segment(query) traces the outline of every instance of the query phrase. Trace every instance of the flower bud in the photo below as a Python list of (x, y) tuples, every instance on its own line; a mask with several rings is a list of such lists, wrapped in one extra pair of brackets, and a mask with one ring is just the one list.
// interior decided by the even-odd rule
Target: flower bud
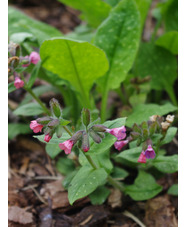
[(49, 123), (50, 122), (52, 118), (47, 116), (48, 117), (44, 117), (36, 119), (37, 123), (44, 125)]
[(138, 133), (141, 134), (141, 129), (135, 122), (132, 128), (133, 131)]
[(83, 108), (82, 113), (81, 111), (82, 123), (87, 127), (90, 123), (90, 113), (89, 109)]
[(82, 130), (78, 131), (69, 139), (73, 141), (73, 145), (74, 144), (82, 137), (84, 131)]
[(58, 118), (61, 116), (62, 110), (58, 101), (54, 98), (53, 97), (50, 101), (51, 112)]
[(152, 135), (156, 132), (157, 126), (157, 122), (152, 122), (154, 123), (150, 124), (149, 129), (150, 135)]
[(148, 123), (145, 121), (141, 123), (141, 128), (144, 129), (148, 129)]
[(20, 78), (16, 76), (15, 78), (14, 85), (17, 89), (18, 89), (24, 86), (24, 81), (20, 79)]
[(143, 139), (146, 140), (148, 138), (149, 134), (148, 129), (143, 129)]
[(92, 138), (96, 143), (100, 143), (102, 140), (100, 136), (99, 137), (98, 133), (94, 132), (95, 131), (91, 129), (90, 128), (89, 133)]
[(50, 121), (47, 126), (52, 129), (59, 125), (59, 120), (58, 119), (54, 119)]
[(85, 131), (83, 134), (82, 143), (82, 147), (81, 147), (84, 152), (86, 152), (90, 149), (89, 142), (89, 137), (87, 133)]
[(58, 125), (56, 129), (56, 135), (59, 139), (62, 135), (63, 127), (60, 125)]
[(137, 132), (131, 132), (130, 134), (133, 140), (135, 140), (139, 138), (140, 136), (141, 135)]
[(163, 132), (164, 131), (165, 131), (169, 128), (170, 124), (171, 123), (166, 122), (162, 122), (161, 124)]
[(105, 132), (107, 128), (108, 127), (103, 126), (105, 125), (100, 125), (96, 124), (98, 125), (93, 125), (91, 128), (96, 132)]
[(155, 122), (157, 117), (159, 117), (159, 115), (151, 115), (153, 116), (149, 117), (150, 121)]
[(40, 56), (37, 52), (33, 51), (33, 53), (32, 51), (29, 57), (31, 63), (33, 64), (37, 64), (39, 62), (40, 58)]
[(166, 120), (168, 123), (172, 123), (174, 120), (174, 115), (167, 115)]

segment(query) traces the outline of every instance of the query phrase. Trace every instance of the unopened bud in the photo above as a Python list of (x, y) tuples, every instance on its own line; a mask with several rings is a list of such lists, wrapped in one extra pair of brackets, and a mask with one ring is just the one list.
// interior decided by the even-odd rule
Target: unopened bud
[(60, 125), (58, 125), (56, 129), (56, 135), (59, 139), (62, 135), (63, 127)]
[(148, 129), (148, 123), (145, 121), (141, 123), (141, 128), (144, 129)]
[(133, 130), (133, 131), (138, 133), (141, 134), (141, 129), (135, 122), (132, 128)]
[(51, 121), (51, 117), (44, 117), (36, 119), (37, 123), (44, 125), (49, 123)]
[(130, 134), (133, 140), (135, 140), (139, 138), (140, 136), (141, 135), (137, 132), (131, 132)]
[(90, 123), (90, 113), (89, 109), (83, 108), (82, 113), (81, 111), (82, 123), (87, 127)]
[(53, 97), (50, 101), (51, 112), (58, 118), (61, 116), (62, 110), (58, 101), (54, 98)]
[(100, 143), (101, 141), (101, 137), (97, 134), (99, 133), (93, 132), (95, 131), (91, 129), (90, 128), (89, 133), (92, 138), (96, 143)]
[(156, 132), (157, 126), (157, 122), (153, 122), (149, 127), (150, 136), (151, 135), (152, 135)]
[(103, 125), (93, 125), (91, 128), (96, 132), (105, 132), (107, 128)]
[(143, 139), (146, 140), (148, 138), (149, 134), (149, 133), (148, 129), (143, 129)]
[(83, 134), (82, 145), (82, 147), (81, 147), (84, 152), (86, 152), (90, 149), (89, 142), (89, 137), (87, 133), (85, 131)]
[(59, 125), (59, 120), (57, 119), (53, 119), (53, 120), (49, 122), (47, 126), (52, 129), (53, 128), (54, 128)]
[(79, 130), (81, 131), (78, 131), (72, 136), (70, 140), (74, 141), (73, 142), (74, 145), (82, 136), (84, 131), (83, 130)]
[(165, 131), (169, 128), (170, 124), (171, 123), (166, 122), (162, 122), (161, 125), (163, 130)]
[(172, 123), (174, 120), (174, 115), (167, 115), (166, 120), (168, 123)]

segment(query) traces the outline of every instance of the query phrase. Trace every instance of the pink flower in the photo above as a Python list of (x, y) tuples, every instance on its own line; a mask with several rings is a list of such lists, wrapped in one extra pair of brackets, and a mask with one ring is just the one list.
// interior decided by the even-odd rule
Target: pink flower
[(18, 77), (16, 76), (15, 78), (14, 85), (17, 89), (23, 87), (24, 85), (24, 81), (23, 81)]
[(73, 141), (69, 139), (70, 140), (66, 140), (65, 142), (59, 144), (60, 149), (64, 150), (65, 152), (65, 154), (70, 154), (71, 152), (72, 146), (73, 148), (74, 142)]
[(124, 141), (116, 141), (114, 144), (115, 149), (119, 150), (119, 151), (130, 141), (126, 140), (122, 140)]
[(40, 59), (40, 55), (36, 52), (31, 52), (30, 56), (29, 57), (31, 63), (36, 64), (38, 63)]
[(122, 127), (110, 129), (108, 129), (104, 130), (108, 133), (112, 134), (113, 135), (119, 140), (121, 140), (125, 138), (126, 136), (126, 129), (123, 125)]
[(87, 146), (85, 147), (84, 147), (81, 149), (85, 152), (89, 152), (88, 151), (90, 148)]
[(148, 145), (148, 146), (145, 152), (145, 157), (148, 159), (154, 159), (156, 155), (154, 150), (153, 149), (151, 145)]
[(45, 134), (44, 140), (45, 142), (49, 142), (50, 141), (52, 137), (48, 134), (46, 136)]
[(31, 120), (30, 127), (33, 131), (35, 133), (41, 132), (43, 127), (43, 125), (39, 124), (38, 124), (36, 120), (33, 120), (32, 122)]
[(146, 163), (146, 158), (145, 153), (146, 152), (142, 151), (139, 157), (138, 162), (141, 163)]

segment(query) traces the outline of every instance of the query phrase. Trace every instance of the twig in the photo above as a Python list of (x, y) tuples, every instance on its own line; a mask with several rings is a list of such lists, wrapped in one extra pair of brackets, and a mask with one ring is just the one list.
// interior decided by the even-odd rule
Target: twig
[(62, 177), (58, 176), (39, 176), (32, 178), (35, 180), (60, 180), (61, 179), (62, 181)]
[(138, 218), (128, 211), (124, 211), (123, 214), (128, 217), (132, 219), (134, 221), (141, 227), (146, 227)]

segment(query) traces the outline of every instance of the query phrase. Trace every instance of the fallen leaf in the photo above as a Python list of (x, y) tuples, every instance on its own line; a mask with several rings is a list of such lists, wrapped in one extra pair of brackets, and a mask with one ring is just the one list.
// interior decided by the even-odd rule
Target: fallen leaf
[(112, 208), (121, 207), (122, 205), (122, 192), (120, 190), (116, 189), (112, 189), (111, 192), (111, 193), (108, 198), (108, 203)]
[(33, 217), (32, 213), (25, 211), (25, 209), (17, 207), (18, 206), (11, 206), (13, 207), (9, 207), (8, 212), (8, 220), (11, 221), (16, 222), (22, 224), (28, 224), (33, 222)]

